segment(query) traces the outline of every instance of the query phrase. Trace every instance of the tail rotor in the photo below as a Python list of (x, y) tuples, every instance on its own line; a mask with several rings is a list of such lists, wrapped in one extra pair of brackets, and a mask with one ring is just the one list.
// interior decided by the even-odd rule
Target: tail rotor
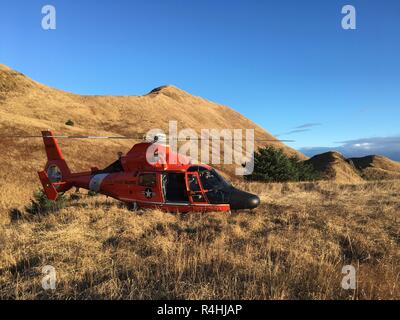
[(46, 153), (47, 157), (47, 162), (45, 168), (45, 170), (38, 172), (39, 178), (42, 184), (45, 193), (49, 200), (56, 200), (59, 193), (64, 192), (68, 190), (73, 186), (68, 182), (68, 178), (71, 176), (71, 172), (66, 162), (56, 139), (51, 131), (42, 131), (42, 135)]

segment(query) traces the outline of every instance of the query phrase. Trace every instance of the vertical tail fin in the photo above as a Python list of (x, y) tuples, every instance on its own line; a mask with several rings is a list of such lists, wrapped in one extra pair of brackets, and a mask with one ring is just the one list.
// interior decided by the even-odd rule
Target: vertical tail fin
[[(48, 161), (47, 160), (46, 169), (47, 169), (52, 165), (57, 166), (61, 173), (64, 178), (65, 178), (71, 175), (71, 172), (65, 160), (57, 141), (54, 137), (53, 132), (49, 131), (42, 131), (42, 134)], [(50, 180), (52, 178), (49, 176)]]
[(64, 192), (70, 189), (72, 185), (67, 179), (71, 176), (71, 172), (64, 158), (60, 148), (56, 139), (51, 131), (42, 131), (43, 140), (47, 157), (47, 162), (44, 171), (38, 172), (39, 176), (45, 192), (47, 196), (50, 200), (55, 200), (59, 192)]

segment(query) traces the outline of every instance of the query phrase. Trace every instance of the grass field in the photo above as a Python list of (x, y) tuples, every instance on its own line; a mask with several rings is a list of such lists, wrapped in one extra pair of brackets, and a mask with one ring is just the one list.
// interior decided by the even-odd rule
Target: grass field
[[(400, 253), (400, 180), (346, 185), (327, 182), (288, 184), (244, 184), (238, 186), (261, 195), (262, 206), (253, 212), (194, 214), (170, 214), (157, 211), (131, 212), (115, 201), (102, 196), (90, 197), (82, 195), (77, 199), (68, 199), (66, 207), (59, 212), (36, 217), (25, 212), (21, 203), (29, 203), (25, 189), (11, 185), (0, 184), (0, 298), (23, 299), (218, 299), (399, 299)], [(352, 264), (357, 270), (357, 290), (342, 290), (342, 266)], [(45, 291), (41, 285), (42, 269), (47, 264), (56, 268), (57, 289)]]
[[(400, 299), (399, 279), (400, 273), (400, 181), (366, 182), (362, 179), (387, 179), (400, 177), (399, 164), (380, 157), (352, 160), (353, 166), (336, 152), (327, 154), (331, 178), (341, 182), (325, 182), (290, 184), (263, 184), (238, 182), (236, 186), (260, 195), (263, 204), (253, 212), (194, 214), (178, 215), (156, 211), (132, 212), (113, 200), (100, 196), (94, 197), (66, 195), (67, 203), (63, 210), (45, 215), (31, 215), (25, 209), (39, 184), (36, 173), (46, 163), (42, 139), (1, 139), (0, 151), (0, 299), (161, 299), (386, 299)], [(81, 96), (47, 87), (10, 68), (0, 64), (0, 136), (38, 135), (42, 129), (51, 128), (56, 134), (109, 136), (134, 135), (156, 128), (168, 130), (168, 119), (178, 121), (179, 129), (192, 128), (197, 131), (207, 128), (255, 129), (255, 137), (262, 141), (257, 146), (271, 145), (283, 149), (288, 156), (295, 154), (305, 161), (305, 156), (285, 145), (263, 129), (230, 108), (190, 94), (173, 86), (162, 87), (142, 96), (119, 97), (103, 96)], [(66, 139), (59, 142), (72, 172), (78, 172), (96, 166), (103, 168), (116, 160), (118, 150), (127, 153), (136, 141), (124, 140), (90, 140), (74, 141)], [(351, 264), (357, 270), (357, 290), (342, 290), (342, 266)], [(54, 266), (58, 285), (53, 292), (42, 289), (42, 268), (47, 265)], [(235, 166), (217, 167), (232, 177)], [(68, 119), (73, 119), (75, 126), (64, 125)]]

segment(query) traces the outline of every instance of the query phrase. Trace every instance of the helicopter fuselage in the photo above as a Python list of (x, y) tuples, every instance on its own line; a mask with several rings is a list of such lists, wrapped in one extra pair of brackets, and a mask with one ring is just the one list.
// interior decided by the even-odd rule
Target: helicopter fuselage
[[(255, 195), (236, 189), (228, 182), (212, 167), (204, 164), (192, 164), (187, 158), (172, 153), (168, 146), (149, 142), (138, 143), (126, 154), (107, 167), (101, 170), (95, 167), (86, 172), (71, 173), (63, 157), (56, 140), (51, 132), (43, 131), (43, 137), (48, 160), (44, 171), (39, 172), (39, 176), (48, 198), (54, 200), (60, 192), (65, 192), (73, 187), (86, 189), (90, 191), (112, 197), (136, 208), (155, 208), (167, 211), (180, 212), (203, 211), (226, 211), (242, 209), (254, 209), (259, 205), (260, 199)], [(150, 146), (153, 160), (149, 161), (148, 151)], [(175, 161), (169, 161), (172, 157)]]

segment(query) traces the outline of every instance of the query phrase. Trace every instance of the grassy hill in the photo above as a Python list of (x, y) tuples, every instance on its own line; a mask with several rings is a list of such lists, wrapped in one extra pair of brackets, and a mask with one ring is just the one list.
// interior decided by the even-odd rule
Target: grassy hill
[(351, 158), (347, 159), (341, 154), (333, 151), (317, 155), (305, 161), (312, 165), (317, 170), (323, 173), (323, 178), (340, 183), (358, 183), (364, 180), (391, 180), (400, 178), (400, 163), (389, 159), (385, 157), (373, 155), (359, 158)]
[[(82, 135), (132, 135), (138, 133), (146, 133), (148, 130), (158, 128), (168, 132), (168, 120), (178, 121), (178, 130), (192, 127), (199, 135), (201, 129), (254, 129), (256, 139), (271, 140), (270, 142), (260, 142), (257, 146), (272, 145), (281, 148), (289, 154), (296, 154), (305, 160), (305, 156), (280, 142), (262, 128), (230, 108), (190, 94), (173, 86), (165, 86), (154, 89), (144, 96), (82, 96), (47, 87), (34, 81), (26, 76), (3, 65), (0, 65), (0, 136), (20, 134), (40, 134), (41, 130), (50, 128), (59, 133)], [(93, 165), (104, 166), (114, 159), (118, 151), (127, 152), (136, 141), (61, 141), (61, 146), (73, 170), (87, 168)], [(39, 169), (43, 164), (43, 154), (40, 150), (42, 141), (38, 140), (2, 140), (6, 152), (0, 155), (0, 169), (6, 164), (16, 171), (28, 152), (30, 156), (23, 165), (34, 165)], [(233, 171), (234, 166), (223, 166), (228, 173)], [(68, 119), (74, 121), (74, 126), (64, 125)], [(19, 159), (18, 164), (11, 160), (15, 155)]]
[(400, 163), (389, 159), (385, 157), (376, 155), (372, 155), (364, 157), (356, 158), (350, 158), (349, 160), (354, 164), (356, 168), (360, 170), (362, 177), (368, 180), (381, 180), (396, 179), (400, 179)]

